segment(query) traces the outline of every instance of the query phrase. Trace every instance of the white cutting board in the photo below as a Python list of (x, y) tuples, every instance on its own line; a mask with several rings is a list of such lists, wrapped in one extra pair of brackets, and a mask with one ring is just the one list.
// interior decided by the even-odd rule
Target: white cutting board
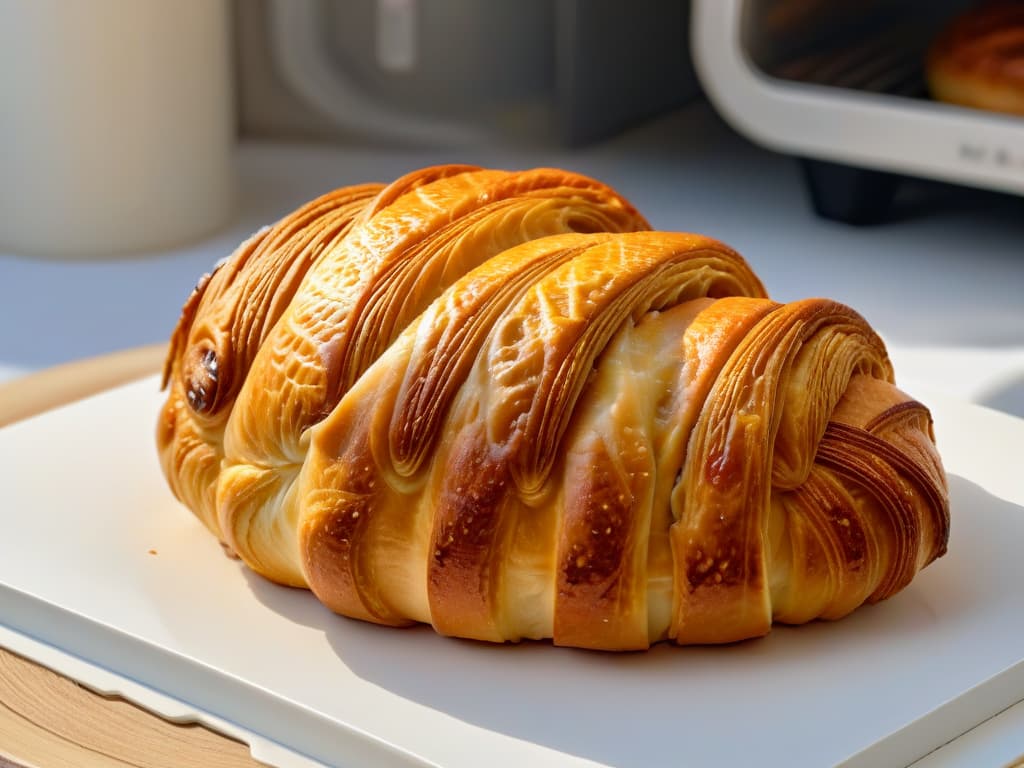
[(928, 397), (951, 483), (953, 526), (949, 554), (925, 570), (908, 589), (885, 603), (861, 609), (843, 621), (777, 629), (766, 639), (715, 648), (657, 647), (649, 652), (618, 655), (556, 648), (546, 643), (497, 646), (437, 637), (429, 628), (390, 629), (336, 617), (305, 592), (271, 585), (223, 555), (218, 545), (168, 493), (157, 465), (153, 436), (161, 397), (153, 377), (0, 429), (0, 624), (143, 684), (204, 712), (329, 764), (480, 766), (673, 765), (904, 765), (1024, 697), (1024, 422), (983, 408)]

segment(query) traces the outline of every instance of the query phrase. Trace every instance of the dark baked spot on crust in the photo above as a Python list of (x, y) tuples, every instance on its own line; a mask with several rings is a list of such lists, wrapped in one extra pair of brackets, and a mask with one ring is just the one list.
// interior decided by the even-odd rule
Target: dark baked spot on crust
[[(626, 523), (630, 517), (632, 497), (604, 471), (596, 470), (580, 499), (579, 512), (567, 533), (571, 542), (564, 555), (561, 571), (563, 576), (561, 588), (571, 593), (573, 587), (581, 585), (595, 586), (614, 581), (621, 572), (628, 531)], [(606, 593), (615, 585), (608, 583)]]
[(500, 633), (495, 629), (494, 604), (502, 563), (507, 554), (503, 545), (505, 532), (510, 526), (506, 497), (512, 484), (507, 454), (488, 442), (478, 423), (460, 435), (445, 464), (445, 476), (438, 493), (429, 551), (427, 555), (427, 591), (432, 623), (441, 633), (480, 638), (500, 639)]
[(863, 566), (866, 558), (867, 546), (864, 530), (860, 518), (854, 511), (841, 507), (833, 507), (825, 513), (828, 520), (842, 556), (845, 567), (850, 571), (854, 572), (860, 570)]
[(215, 350), (210, 347), (202, 347), (196, 349), (190, 356), (186, 366), (186, 399), (191, 409), (198, 414), (208, 415), (214, 411), (218, 403), (221, 381), (221, 365)]
[(449, 465), (450, 473), (441, 491), (439, 509), (443, 511), (434, 535), (431, 574), (436, 577), (440, 568), (451, 567), (471, 567), (487, 558), (498, 523), (496, 511), (509, 485), (509, 469), (507, 463), (483, 456), (475, 451), (462, 451)]
[(745, 531), (736, 513), (721, 513), (707, 532), (704, 546), (697, 546), (691, 549), (686, 560), (686, 579), (691, 593), (705, 587), (732, 587), (743, 584), (749, 584), (758, 572), (751, 561), (761, 556), (746, 545), (743, 535)]
[(724, 449), (715, 452), (710, 455), (705, 466), (705, 477), (710, 484), (717, 488), (725, 488), (737, 485), (741, 481), (743, 473), (742, 463), (743, 459), (743, 452), (726, 443)]

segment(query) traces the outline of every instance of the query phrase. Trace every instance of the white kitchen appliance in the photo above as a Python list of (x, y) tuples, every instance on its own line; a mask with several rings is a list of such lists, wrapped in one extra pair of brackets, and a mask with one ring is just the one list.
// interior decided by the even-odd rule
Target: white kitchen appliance
[(815, 206), (825, 216), (861, 223), (883, 218), (898, 181), (890, 174), (902, 174), (1024, 195), (1024, 119), (935, 102), (928, 97), (923, 76), (924, 57), (931, 39), (950, 18), (971, 4), (962, 0), (863, 0), (692, 0), (691, 48), (696, 70), (709, 99), (734, 128), (764, 146), (809, 160), (805, 167)]

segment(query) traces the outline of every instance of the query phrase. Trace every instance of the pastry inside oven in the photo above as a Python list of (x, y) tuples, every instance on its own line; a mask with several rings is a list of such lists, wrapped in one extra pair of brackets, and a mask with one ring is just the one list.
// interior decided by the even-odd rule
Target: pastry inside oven
[(954, 19), (933, 42), (927, 57), (926, 76), (931, 94), (938, 100), (969, 107), (1024, 116), (1024, 3), (1019, 0), (998, 0), (976, 6)]

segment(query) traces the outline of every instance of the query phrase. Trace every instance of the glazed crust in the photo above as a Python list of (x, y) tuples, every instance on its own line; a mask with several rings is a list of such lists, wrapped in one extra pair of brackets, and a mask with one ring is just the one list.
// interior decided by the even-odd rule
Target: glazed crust
[(190, 366), (202, 316), (239, 315), (246, 291), (203, 293), (186, 306), (169, 362), (171, 390), (158, 439), (172, 488), (251, 568), (280, 582), (309, 587), (329, 608), (343, 615), (384, 624), (430, 623), (443, 634), (494, 641), (552, 637), (556, 644), (608, 650), (643, 649), (655, 642), (721, 643), (763, 635), (773, 623), (840, 617), (904, 588), (917, 571), (945, 551), (949, 525), (946, 483), (926, 408), (897, 390), (883, 344), (865, 321), (851, 309), (824, 299), (773, 303), (743, 257), (718, 241), (692, 234), (653, 232), (627, 201), (594, 180), (548, 169), (514, 173), (445, 166), (411, 175), (359, 202), (347, 230), (310, 260), (300, 284), (269, 310), (261, 331), (230, 338), (259, 338), (255, 351), (242, 344), (230, 370), (246, 375), (214, 398), (220, 430), (201, 433), (216, 464), (191, 446), (206, 414)]
[(936, 39), (930, 48), (926, 64), (926, 75), (931, 93), (938, 100), (969, 107), (1024, 116), (1024, 3), (1019, 0), (997, 0), (974, 8), (955, 18)]
[[(184, 309), (168, 360), (171, 393), (164, 410), (158, 437), (164, 468), (174, 491), (229, 548), (260, 574), (286, 585), (305, 586), (296, 539), (297, 503), (294, 484), (305, 453), (302, 441), (307, 429), (327, 415), (346, 390), (414, 317), (451, 283), (498, 252), (526, 240), (562, 232), (616, 231), (648, 228), (647, 222), (628, 202), (604, 184), (578, 174), (543, 168), (514, 173), (448, 164), (415, 171), (387, 185), (365, 185), (337, 191), (309, 205), (249, 241), (194, 294)], [(209, 375), (209, 349), (215, 349), (216, 376)], [(280, 293), (269, 290), (279, 279)]]
[(378, 183), (338, 189), (307, 204), (272, 226), (261, 229), (200, 280), (184, 306), (171, 340), (163, 375), (163, 386), (170, 388), (158, 425), (157, 444), (163, 470), (176, 496), (189, 507), (212, 532), (220, 536), (215, 507), (216, 488), (223, 458), (223, 438), (225, 426), (257, 352), (290, 302), (309, 268), (336, 242), (345, 236), (358, 216), (384, 187)]

